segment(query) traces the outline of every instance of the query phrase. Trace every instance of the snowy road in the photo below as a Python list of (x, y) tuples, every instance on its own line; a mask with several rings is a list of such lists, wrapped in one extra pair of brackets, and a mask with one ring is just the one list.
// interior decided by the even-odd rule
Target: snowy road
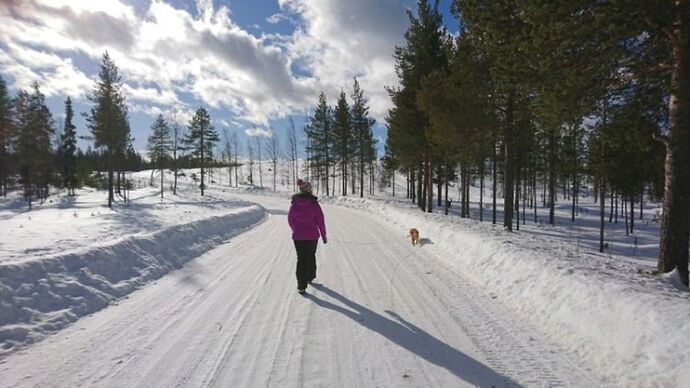
[(295, 256), (286, 220), (287, 200), (260, 197), (259, 202), (272, 213), (264, 223), (188, 263), (184, 268), (172, 273), (114, 305), (81, 320), (45, 340), (0, 360), (0, 386), (14, 387), (37, 386), (197, 387), (314, 386), (370, 387), (377, 386), (594, 386), (598, 383), (527, 327), (516, 320), (487, 294), (432, 255), (425, 247), (413, 248), (405, 238), (405, 231), (391, 229), (366, 215), (338, 207), (325, 206), (330, 244), (318, 246), (318, 286), (310, 287), (307, 297), (298, 295), (294, 276)]

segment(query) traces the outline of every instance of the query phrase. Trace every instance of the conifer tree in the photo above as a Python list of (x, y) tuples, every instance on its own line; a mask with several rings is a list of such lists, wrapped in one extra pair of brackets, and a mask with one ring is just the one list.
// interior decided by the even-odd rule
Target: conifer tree
[(341, 191), (342, 195), (347, 195), (348, 170), (352, 156), (352, 126), (351, 122), (350, 111), (345, 92), (341, 90), (336, 106), (333, 113), (333, 130), (334, 146), (333, 159), (334, 163), (338, 164), (340, 168), (341, 178)]
[(531, 25), (531, 40), (522, 50), (545, 71), (556, 69), (564, 82), (560, 82), (560, 99), (583, 92), (594, 101), (612, 97), (631, 87), (658, 85), (665, 90), (667, 128), (657, 137), (665, 145), (665, 188), (658, 270), (668, 273), (677, 267), (684, 283), (688, 285), (688, 248), (690, 241), (690, 138), (690, 15), (690, 4), (685, 0), (670, 2), (621, 0), (602, 2), (591, 0), (574, 2), (531, 2), (522, 15)]
[(25, 198), (29, 203), (29, 209), (31, 209), (34, 194), (43, 201), (47, 196), (52, 170), (51, 138), (54, 132), (52, 116), (45, 103), (45, 97), (40, 91), (38, 84), (34, 83), (32, 93), (23, 97), (27, 101), (20, 103), (26, 107), (19, 117), (19, 130), (17, 150), (19, 162), (19, 172)]
[(215, 145), (219, 140), (219, 136), (211, 124), (210, 116), (205, 108), (199, 107), (189, 123), (189, 131), (184, 141), (193, 159), (198, 167), (200, 167), (201, 181), (200, 185), (201, 195), (204, 196), (205, 184), (205, 171), (206, 167), (213, 159), (213, 149)]
[[(104, 150), (106, 158), (105, 163), (105, 169), (108, 175), (107, 187), (108, 191), (108, 206), (112, 208), (112, 203), (114, 199), (114, 175), (116, 168), (121, 167), (127, 147), (130, 142), (128, 115), (122, 88), (122, 82), (118, 69), (106, 51), (103, 56), (96, 85), (89, 98), (94, 105), (86, 116), (87, 122), (93, 136), (96, 147)], [(120, 174), (118, 169), (118, 179)]]
[(447, 55), (448, 38), (438, 7), (438, 0), (432, 6), (425, 0), (418, 0), (417, 5), (417, 16), (408, 10), (410, 25), (405, 35), (405, 44), (395, 48), (396, 70), (402, 87), (395, 89), (388, 88), (394, 106), (389, 112), (387, 119), (391, 144), (399, 155), (404, 166), (414, 173), (416, 169), (418, 203), (421, 210), (432, 212), (432, 172), (434, 163), (433, 144), (428, 140), (429, 122), (428, 116), (419, 109), (416, 98), (422, 79), (433, 72), (446, 67), (448, 62)]
[(147, 146), (149, 157), (153, 165), (157, 167), (160, 172), (160, 194), (162, 199), (164, 195), (164, 165), (169, 156), (169, 153), (173, 150), (170, 129), (170, 127), (161, 113), (151, 127), (152, 132), (148, 138), (148, 142)]
[(8, 180), (10, 171), (9, 167), (10, 163), (10, 144), (12, 136), (12, 106), (10, 97), (4, 79), (0, 76), (0, 195), (6, 198), (8, 187)]
[(358, 80), (355, 78), (353, 84), (353, 91), (351, 97), (353, 101), (351, 112), (352, 127), (354, 135), (354, 156), (358, 159), (357, 164), (359, 168), (360, 187), (360, 197), (363, 197), (364, 191), (364, 182), (365, 168), (375, 161), (375, 148), (373, 153), (371, 152), (375, 145), (372, 129), (376, 121), (369, 116), (369, 107), (363, 92), (360, 88)]
[(65, 104), (65, 117), (63, 131), (60, 140), (60, 153), (62, 168), (62, 184), (67, 189), (68, 195), (75, 195), (75, 189), (78, 185), (76, 166), (76, 128), (72, 122), (74, 115), (71, 98), (67, 97)]
[(330, 169), (333, 164), (333, 135), (332, 130), (333, 124), (332, 111), (327, 103), (325, 94), (322, 92), (319, 97), (319, 102), (312, 117), (309, 118), (309, 123), (305, 128), (306, 135), (308, 140), (306, 150), (309, 156), (309, 166), (315, 179), (319, 180), (325, 187), (327, 196), (330, 195), (329, 180)]
[(173, 195), (177, 195), (177, 189), (178, 167), (181, 154), (184, 150), (184, 143), (183, 145), (184, 134), (182, 128), (178, 122), (177, 117), (177, 110), (174, 108), (171, 115), (170, 124), (171, 148), (172, 152), (172, 169), (174, 178), (173, 187)]
[(289, 155), (290, 163), (289, 171), (291, 171), (292, 179), (291, 178), (292, 187), (296, 189), (296, 182), (299, 169), (298, 162), (298, 144), (296, 130), (292, 117), (290, 115), (289, 120), (289, 125), (287, 135), (287, 139), (286, 143), (287, 147), (287, 154)]

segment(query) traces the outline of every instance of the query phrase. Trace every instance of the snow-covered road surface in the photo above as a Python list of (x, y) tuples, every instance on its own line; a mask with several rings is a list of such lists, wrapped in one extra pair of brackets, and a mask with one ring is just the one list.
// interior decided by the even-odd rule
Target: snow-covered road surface
[(394, 230), (359, 212), (332, 206), (324, 206), (330, 242), (319, 246), (317, 254), (317, 286), (310, 287), (305, 297), (296, 292), (294, 249), (286, 222), (287, 200), (263, 198), (258, 201), (271, 212), (267, 221), (188, 263), (184, 268), (172, 273), (114, 305), (81, 320), (45, 340), (0, 360), (0, 386), (14, 387), (81, 386), (153, 387), (356, 386), (596, 386), (598, 381), (549, 344), (461, 274), (441, 262), (426, 249), (411, 247), (403, 230)]

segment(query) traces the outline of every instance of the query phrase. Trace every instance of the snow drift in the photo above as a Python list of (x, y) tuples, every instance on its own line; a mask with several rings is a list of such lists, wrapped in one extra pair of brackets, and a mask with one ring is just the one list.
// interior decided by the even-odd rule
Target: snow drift
[(33, 342), (48, 333), (56, 331), (81, 317), (101, 309), (113, 301), (128, 294), (145, 284), (183, 266), (188, 261), (209, 250), (225, 240), (264, 220), (266, 216), (265, 208), (257, 205), (245, 205), (222, 215), (166, 228), (149, 234), (132, 236), (112, 244), (93, 247), (84, 251), (15, 263), (0, 263), (0, 351), (0, 355), (19, 345)]
[(400, 227), (401, 235), (411, 227), (420, 229), (423, 246), (466, 274), (520, 317), (538, 329), (554, 343), (575, 354), (608, 385), (623, 386), (683, 386), (690, 378), (690, 319), (690, 294), (674, 285), (673, 276), (655, 277), (643, 274), (631, 263), (616, 257), (588, 251), (573, 243), (556, 242), (536, 233), (511, 233), (485, 223), (434, 214), (425, 214), (401, 202), (341, 197), (327, 202), (361, 210)]

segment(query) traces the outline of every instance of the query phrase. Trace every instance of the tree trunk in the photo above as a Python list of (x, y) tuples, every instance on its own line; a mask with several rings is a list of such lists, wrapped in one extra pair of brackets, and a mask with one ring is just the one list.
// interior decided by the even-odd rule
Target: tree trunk
[(480, 222), (484, 221), (483, 220), (483, 205), (484, 183), (484, 160), (482, 160), (479, 167), (480, 181), (480, 189), (479, 210), (479, 214)]
[(644, 187), (641, 191), (640, 196), (640, 215), (639, 217), (641, 221), (643, 218), (644, 200)]
[(508, 231), (512, 231), (513, 227), (514, 178), (514, 162), (513, 158), (514, 148), (513, 134), (514, 130), (513, 125), (513, 97), (511, 93), (508, 97), (506, 109), (505, 140), (505, 156), (504, 169), (505, 173), (504, 186), (504, 226)]
[(622, 208), (621, 210), (625, 220), (625, 224), (626, 236), (630, 235), (629, 234), (629, 225), (628, 221), (627, 204), (627, 196), (624, 194), (622, 198)]
[(418, 166), (416, 188), (416, 196), (419, 208), (423, 211), (425, 210), (424, 205), (425, 207), (425, 202), (423, 196), (424, 189), (423, 184), (424, 179), (423, 176), (423, 164), (420, 163)]
[(496, 142), (494, 139), (493, 145), (492, 168), (492, 224), (495, 225), (497, 221), (497, 214), (496, 210), (497, 200), (497, 195), (496, 191), (497, 187), (497, 157), (496, 146)]
[(634, 207), (634, 196), (631, 196), (630, 199), (630, 232), (631, 234), (634, 233), (634, 220), (635, 216)]
[(161, 177), (160, 182), (161, 190), (161, 194), (160, 192), (161, 198), (162, 199), (163, 199), (164, 189), (164, 183), (163, 170), (162, 165), (160, 171)]
[(532, 182), (533, 188), (532, 192), (533, 194), (533, 199), (532, 197), (533, 203), (534, 217), (534, 221), (535, 225), (538, 221), (538, 220), (537, 207), (538, 209), (537, 202), (537, 175), (536, 170), (533, 174), (533, 184)]
[(112, 151), (108, 150), (106, 159), (108, 172), (108, 205), (112, 210), (112, 203), (114, 199), (113, 185), (114, 181), (112, 163)]
[(203, 125), (200, 125), (200, 135), (201, 141), (200, 145), (201, 165), (200, 169), (201, 173), (201, 183), (200, 187), (201, 191), (201, 196), (205, 195), (204, 194), (204, 166), (205, 162), (204, 145), (205, 147), (204, 140), (204, 130)]
[(515, 201), (514, 205), (515, 209), (516, 226), (516, 230), (520, 230), (520, 212), (519, 205), (521, 192), (520, 191), (520, 168), (518, 167), (516, 168), (517, 172), (516, 174), (517, 178), (515, 184)]
[(441, 209), (442, 203), (442, 197), (443, 181), (442, 176), (443, 178), (443, 171), (444, 167), (440, 163), (437, 172), (437, 207)]
[(396, 194), (395, 193), (395, 171), (393, 171), (392, 178), (392, 195), (395, 199)]
[(523, 227), (526, 222), (526, 207), (528, 192), (528, 179), (525, 177), (526, 173), (523, 173), (522, 182), (522, 205), (523, 203), (522, 212), (522, 219)]
[(604, 205), (606, 196), (606, 183), (603, 178), (600, 178), (599, 185), (600, 194), (599, 197), (601, 200), (599, 204), (599, 252), (604, 254), (604, 213), (607, 211)]
[(412, 203), (416, 203), (417, 202), (417, 198), (416, 175), (414, 169), (410, 169), (409, 175), (410, 173), (409, 186), (410, 191), (409, 195), (411, 196), (412, 202)]
[(434, 179), (433, 168), (431, 164), (431, 150), (427, 150), (426, 163), (427, 192), (426, 207), (427, 205), (426, 212), (431, 214), (433, 205), (434, 195)]
[(675, 38), (673, 42), (673, 64), (671, 72), (669, 107), (669, 129), (666, 144), (665, 175), (665, 188), (658, 267), (661, 272), (669, 272), (677, 267), (683, 283), (687, 286), (689, 282), (688, 273), (688, 246), (690, 238), (690, 70), (690, 6), (687, 1), (676, 1), (675, 12), (675, 26), (671, 32)]
[[(448, 201), (448, 175), (449, 177), (448, 171), (446, 171), (444, 177), (445, 177), (444, 182), (445, 193), (444, 198), (445, 196), (445, 207), (444, 214), (448, 216), (449, 210), (449, 205), (450, 205)], [(446, 165), (446, 169), (448, 168)]]
[(555, 210), (556, 192), (555, 194), (556, 186), (556, 137), (555, 130), (551, 129), (549, 132), (549, 222), (551, 225), (555, 225)]
[(571, 218), (571, 222), (574, 223), (575, 219), (576, 212), (576, 208), (577, 188), (578, 184), (577, 181), (577, 177), (575, 174), (573, 177), (572, 198), (572, 207)]
[(459, 187), (460, 195), (460, 218), (466, 218), (465, 210), (466, 194), (465, 188), (466, 182), (466, 172), (465, 165), (461, 163), (460, 172), (460, 177), (459, 181), (460, 185)]

